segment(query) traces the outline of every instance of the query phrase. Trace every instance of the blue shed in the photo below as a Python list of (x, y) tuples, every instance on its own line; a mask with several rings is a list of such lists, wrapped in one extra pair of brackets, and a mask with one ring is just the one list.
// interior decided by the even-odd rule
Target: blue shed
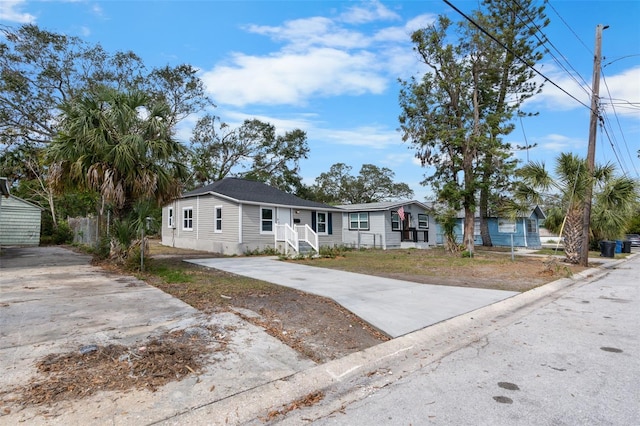
[[(537, 249), (542, 248), (539, 231), (540, 227), (540, 222), (547, 218), (539, 206), (535, 206), (530, 210), (528, 215), (520, 216), (514, 219), (495, 217), (491, 217), (487, 218), (490, 236), (494, 246), (498, 246), (511, 247), (511, 237), (513, 234), (513, 246), (518, 247)], [(457, 219), (458, 223), (455, 228), (456, 238), (458, 242), (463, 243), (463, 233), (464, 213), (460, 212)], [(482, 240), (480, 232), (480, 219), (476, 212), (474, 231), (474, 242), (477, 246), (482, 244)], [(436, 238), (437, 244), (443, 244), (443, 235), (439, 224)]]

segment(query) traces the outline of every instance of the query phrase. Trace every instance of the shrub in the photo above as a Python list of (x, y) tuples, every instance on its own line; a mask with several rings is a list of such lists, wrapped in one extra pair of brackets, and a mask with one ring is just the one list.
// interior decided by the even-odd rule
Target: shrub
[(334, 258), (340, 256), (345, 256), (347, 251), (350, 251), (354, 249), (344, 245), (338, 245), (334, 246), (320, 246), (319, 251), (319, 256), (327, 258)]
[(53, 232), (51, 238), (51, 242), (57, 245), (65, 244), (69, 244), (73, 242), (73, 236), (74, 238), (73, 232), (66, 221), (61, 221)]

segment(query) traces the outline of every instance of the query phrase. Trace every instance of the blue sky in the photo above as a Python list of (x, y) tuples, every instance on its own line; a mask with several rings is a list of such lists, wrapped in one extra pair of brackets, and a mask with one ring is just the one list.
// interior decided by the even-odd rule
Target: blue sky
[[(188, 63), (199, 69), (208, 91), (218, 106), (213, 112), (232, 126), (254, 117), (274, 124), (280, 132), (297, 128), (306, 130), (311, 154), (301, 164), (301, 173), (307, 185), (338, 161), (351, 165), (355, 175), (365, 162), (394, 170), (396, 180), (409, 184), (419, 200), (430, 197), (430, 190), (418, 184), (429, 170), (421, 167), (398, 131), (398, 79), (424, 73), (411, 49), (410, 32), (431, 22), (441, 13), (457, 20), (462, 18), (442, 1), (118, 1), (38, 1), (4, 0), (0, 1), (0, 24), (16, 26), (29, 21), (52, 31), (78, 36), (92, 43), (99, 43), (109, 51), (132, 50), (150, 67)], [(536, 66), (544, 75), (588, 106), (591, 85), (596, 24), (610, 25), (603, 33), (602, 51), (604, 58), (600, 94), (604, 102), (606, 134), (598, 130), (596, 154), (597, 162), (611, 161), (632, 177), (640, 177), (640, 66), (640, 0), (550, 0), (546, 12), (552, 23), (543, 31), (555, 48), (553, 52), (574, 75), (576, 81), (549, 56)], [(547, 83), (542, 92), (527, 103), (526, 109), (540, 114), (523, 120), (506, 140), (516, 145), (537, 144), (535, 148), (515, 154), (521, 161), (544, 161), (550, 165), (559, 152), (572, 152), (586, 157), (589, 125), (589, 109)], [(180, 139), (187, 143), (196, 117), (189, 118), (177, 132)], [(450, 0), (467, 15), (478, 6), (479, 1)]]

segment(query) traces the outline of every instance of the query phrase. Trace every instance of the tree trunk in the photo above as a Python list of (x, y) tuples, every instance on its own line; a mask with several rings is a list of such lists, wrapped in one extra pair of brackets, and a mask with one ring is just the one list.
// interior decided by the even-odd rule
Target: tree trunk
[(464, 233), (464, 244), (467, 250), (470, 254), (473, 258), (474, 248), (474, 229), (475, 221), (474, 214), (473, 210), (469, 207), (465, 205)]
[(480, 226), (480, 231), (482, 239), (482, 246), (489, 247), (493, 246), (491, 238), (489, 231), (488, 220), (488, 200), (489, 196), (488, 181), (484, 180), (487, 173), (485, 170), (483, 178), (483, 183), (480, 192), (479, 206)]
[(568, 212), (563, 232), (566, 261), (572, 264), (579, 264), (580, 262), (582, 241), (582, 209), (577, 207), (573, 207)]

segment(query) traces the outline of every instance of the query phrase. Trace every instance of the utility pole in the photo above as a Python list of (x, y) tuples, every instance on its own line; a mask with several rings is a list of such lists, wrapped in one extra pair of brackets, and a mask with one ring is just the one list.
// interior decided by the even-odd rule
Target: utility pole
[(582, 239), (580, 262), (581, 266), (588, 266), (589, 241), (593, 184), (592, 180), (595, 166), (595, 148), (596, 142), (597, 126), (599, 115), (599, 90), (601, 61), (602, 57), (601, 52), (602, 30), (608, 28), (608, 24), (606, 27), (600, 24), (596, 26), (595, 46), (594, 61), (592, 83), (591, 107), (589, 134), (587, 160), (587, 179), (589, 179), (585, 192)]

